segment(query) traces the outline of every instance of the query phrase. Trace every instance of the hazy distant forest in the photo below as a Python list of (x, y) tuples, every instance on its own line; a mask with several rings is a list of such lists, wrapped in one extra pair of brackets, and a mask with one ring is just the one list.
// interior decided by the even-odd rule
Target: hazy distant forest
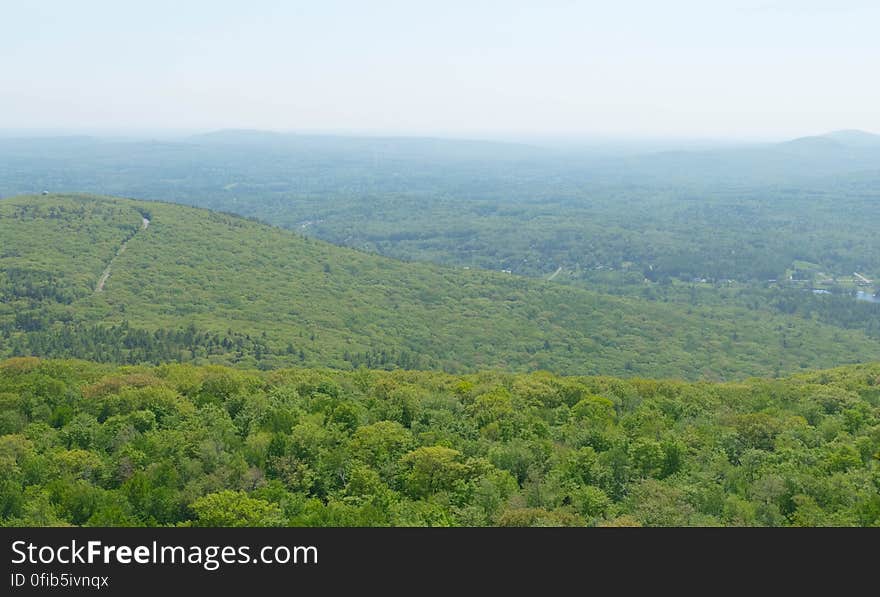
[(404, 259), (483, 268), (532, 276), (549, 276), (562, 267), (555, 280), (580, 282), (619, 292), (644, 292), (643, 279), (657, 282), (704, 280), (764, 283), (792, 275), (827, 282), (831, 290), (844, 291), (855, 270), (872, 280), (880, 274), (880, 250), (874, 240), (878, 222), (875, 208), (880, 146), (875, 136), (852, 131), (776, 144), (720, 150), (616, 154), (475, 141), (317, 137), (230, 130), (173, 141), (116, 141), (88, 138), (0, 140), (0, 195), (78, 191), (189, 204), (245, 215), (339, 244)]

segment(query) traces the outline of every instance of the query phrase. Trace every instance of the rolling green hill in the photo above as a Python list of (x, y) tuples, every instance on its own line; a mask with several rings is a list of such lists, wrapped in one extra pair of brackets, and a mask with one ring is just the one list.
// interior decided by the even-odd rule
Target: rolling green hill
[(334, 246), (236, 216), (169, 204), (100, 197), (48, 195), (0, 200), (0, 355), (68, 356), (120, 363), (174, 361), (211, 362), (265, 368), (287, 365), (394, 367), (467, 371), (490, 368), (518, 371), (542, 369), (571, 374), (610, 374), (722, 379), (777, 373), (880, 359), (880, 344), (856, 330), (843, 330), (808, 319), (719, 306), (700, 308), (608, 296), (577, 288), (504, 274), (398, 261)]

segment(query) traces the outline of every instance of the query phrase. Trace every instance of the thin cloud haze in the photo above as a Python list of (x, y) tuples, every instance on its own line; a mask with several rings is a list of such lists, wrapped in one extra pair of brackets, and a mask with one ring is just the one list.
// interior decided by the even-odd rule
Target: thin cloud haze
[(782, 138), (850, 127), (880, 131), (880, 79), (873, 75), (880, 49), (875, 25), (880, 21), (880, 5), (874, 2), (806, 2), (754, 0), (723, 4), (680, 0), (664, 3), (633, 0), (618, 2), (408, 2), (385, 0), (369, 3), (334, 0), (317, 3), (258, 1), (248, 2), (156, 2), (135, 4), (104, 1), (19, 3), (5, 7), (0, 33), (0, 130), (161, 130), (239, 127), (281, 130), (490, 135), (515, 134)]

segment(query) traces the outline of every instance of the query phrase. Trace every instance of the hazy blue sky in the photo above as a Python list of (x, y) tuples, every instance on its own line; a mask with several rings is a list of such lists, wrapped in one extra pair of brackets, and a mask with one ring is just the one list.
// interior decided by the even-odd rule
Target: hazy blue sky
[(876, 0), (732, 0), (496, 1), (342, 0), (288, 1), (106, 0), (39, 0), (23, 2), (4, 1), (0, 17), (0, 128), (115, 129), (256, 127), (269, 129), (488, 135), (504, 133), (777, 137), (816, 133), (841, 127), (880, 131), (880, 3)]

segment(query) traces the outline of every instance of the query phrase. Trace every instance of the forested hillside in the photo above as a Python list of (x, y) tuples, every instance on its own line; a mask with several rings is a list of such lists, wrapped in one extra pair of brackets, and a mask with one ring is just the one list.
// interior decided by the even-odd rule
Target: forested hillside
[(822, 371), (780, 380), (754, 380), (727, 384), (588, 377), (486, 373), (459, 376), (428, 372), (341, 371), (298, 369), (263, 372), (172, 364), (155, 367), (117, 367), (85, 362), (17, 358), (0, 363), (0, 521), (4, 525), (155, 525), (214, 526), (491, 525), (510, 526), (571, 525), (799, 525), (880, 525), (880, 366), (873, 364)]
[(442, 369), (453, 372), (498, 369), (523, 371), (543, 369), (570, 374), (609, 374), (721, 379), (780, 373), (880, 358), (880, 343), (859, 330), (842, 329), (811, 318), (767, 313), (744, 306), (697, 307), (615, 297), (563, 285), (506, 274), (403, 262), (338, 247), (235, 216), (169, 204), (87, 196), (48, 195), (0, 200), (0, 354), (82, 358), (114, 363), (208, 362), (266, 369), (286, 365), (423, 369)]
[(680, 151), (660, 151), (650, 145), (537, 147), (519, 144), (447, 139), (298, 135), (253, 131), (220, 131), (208, 134), (160, 141), (84, 137), (0, 139), (0, 194), (62, 190), (80, 190), (189, 204), (245, 215), (336, 244), (404, 260), (501, 271), (580, 286), (598, 292), (713, 311), (745, 309), (759, 319), (791, 315), (880, 338), (880, 250), (873, 239), (880, 222), (880, 137), (860, 131), (842, 131), (780, 143), (744, 144)]

